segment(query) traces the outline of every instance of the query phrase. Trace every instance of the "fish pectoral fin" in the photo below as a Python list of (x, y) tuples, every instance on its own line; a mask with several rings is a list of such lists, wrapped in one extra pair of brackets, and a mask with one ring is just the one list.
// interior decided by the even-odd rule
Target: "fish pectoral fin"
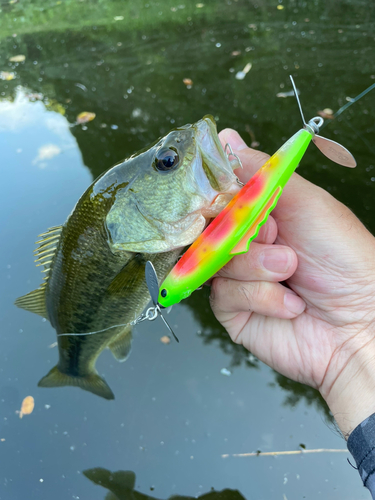
[(51, 369), (49, 373), (38, 382), (38, 387), (52, 387), (75, 386), (109, 400), (114, 399), (114, 394), (106, 382), (95, 372), (83, 377), (73, 376), (60, 372), (57, 365)]
[(129, 356), (131, 351), (132, 337), (131, 328), (128, 328), (109, 344), (108, 343), (108, 347), (117, 361), (122, 362), (126, 361)]
[(16, 299), (15, 304), (16, 306), (39, 315), (45, 318), (49, 318), (48, 317), (46, 306), (45, 295), (45, 287), (43, 286), (27, 294)]
[(110, 284), (107, 290), (111, 294), (123, 294), (130, 291), (132, 293), (137, 283), (145, 279), (144, 273), (145, 267), (145, 261), (141, 254), (136, 253), (124, 266), (121, 270), (115, 277)]

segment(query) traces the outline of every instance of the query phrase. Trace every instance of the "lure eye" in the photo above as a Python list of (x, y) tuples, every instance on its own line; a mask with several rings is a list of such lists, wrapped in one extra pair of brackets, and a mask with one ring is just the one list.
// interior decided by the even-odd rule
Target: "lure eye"
[(179, 160), (179, 156), (175, 148), (163, 148), (157, 152), (155, 159), (155, 167), (160, 171), (169, 171), (174, 169), (178, 166)]
[(162, 289), (161, 291), (161, 295), (164, 299), (167, 295), (167, 291), (166, 289)]

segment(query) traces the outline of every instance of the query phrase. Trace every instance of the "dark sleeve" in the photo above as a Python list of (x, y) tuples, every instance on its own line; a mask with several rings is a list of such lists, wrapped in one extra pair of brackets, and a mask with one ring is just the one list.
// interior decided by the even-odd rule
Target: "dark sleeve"
[(372, 495), (373, 499), (375, 499), (375, 413), (374, 413), (355, 428), (350, 435), (347, 444), (348, 448), (354, 459), (357, 465), (359, 473), (363, 482), (364, 486), (368, 488)]

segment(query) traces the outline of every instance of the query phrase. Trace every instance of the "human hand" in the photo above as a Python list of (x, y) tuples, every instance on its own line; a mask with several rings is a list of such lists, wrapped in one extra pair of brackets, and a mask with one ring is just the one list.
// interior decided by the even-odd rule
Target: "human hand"
[[(375, 411), (375, 239), (350, 210), (325, 191), (294, 173), (269, 220), (248, 253), (234, 257), (212, 281), (211, 303), (214, 313), (236, 343), (242, 344), (261, 360), (282, 374), (318, 389), (326, 400), (343, 433), (348, 434), (365, 418)], [(268, 160), (268, 155), (248, 148), (236, 132), (226, 129), (220, 133), (222, 144), (229, 142), (244, 164), (244, 170), (236, 172), (244, 183)], [(288, 288), (282, 285), (278, 281), (286, 281)]]

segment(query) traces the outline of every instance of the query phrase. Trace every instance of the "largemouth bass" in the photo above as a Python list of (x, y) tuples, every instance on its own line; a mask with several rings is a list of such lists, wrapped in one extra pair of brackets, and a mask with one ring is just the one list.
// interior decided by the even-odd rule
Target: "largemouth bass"
[(57, 334), (59, 357), (58, 364), (37, 384), (42, 387), (76, 386), (107, 399), (114, 399), (113, 393), (103, 378), (99, 376), (95, 368), (96, 359), (105, 347), (109, 347), (117, 360), (122, 361), (128, 357), (131, 345), (131, 321), (140, 315), (150, 299), (143, 270), (148, 259), (152, 262), (160, 279), (164, 279), (173, 266), (183, 247), (192, 243), (206, 226), (207, 220), (217, 215), (241, 187), (220, 144), (213, 118), (208, 116), (196, 123), (175, 129), (152, 145), (111, 168), (94, 181), (82, 196), (64, 224), (50, 229), (42, 235), (36, 253), (38, 265), (44, 266), (45, 280), (39, 288), (17, 299), (16, 305), (49, 319)]
[[(95, 484), (99, 485), (108, 490), (105, 500), (158, 500), (157, 498), (141, 492), (135, 489), (136, 481), (136, 476), (134, 472), (127, 470), (112, 471), (99, 467), (90, 469), (83, 470), (82, 474)], [(219, 491), (211, 490), (207, 493), (192, 497), (173, 494), (166, 500), (246, 500), (238, 490), (226, 489)]]

